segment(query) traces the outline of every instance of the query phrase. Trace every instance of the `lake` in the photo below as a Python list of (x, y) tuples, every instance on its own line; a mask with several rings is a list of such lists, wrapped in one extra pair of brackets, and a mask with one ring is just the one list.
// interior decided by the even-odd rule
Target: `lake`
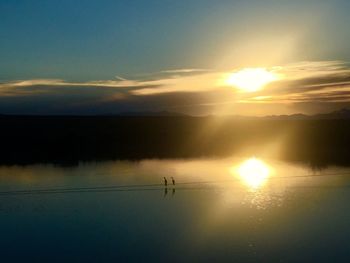
[[(219, 159), (189, 159), (126, 161), (116, 161), (93, 163), (82, 163), (74, 167), (60, 167), (52, 165), (0, 166), (0, 240), (1, 262), (147, 262), (346, 262), (350, 261), (350, 208), (350, 168), (333, 166), (323, 167), (312, 167), (302, 164), (255, 157), (233, 158)], [(165, 187), (164, 176), (168, 180)], [(176, 181), (174, 186), (171, 177)]]

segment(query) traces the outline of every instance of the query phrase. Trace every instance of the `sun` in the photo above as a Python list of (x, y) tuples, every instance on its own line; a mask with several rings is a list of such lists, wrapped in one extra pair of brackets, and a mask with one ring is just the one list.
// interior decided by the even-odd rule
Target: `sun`
[(256, 189), (259, 188), (264, 185), (270, 175), (270, 170), (268, 166), (261, 160), (254, 157), (245, 161), (237, 168), (236, 172), (239, 176), (241, 181), (246, 185), (252, 189)]
[(265, 85), (278, 79), (278, 75), (272, 72), (271, 72), (264, 68), (247, 68), (230, 74), (226, 80), (226, 84), (233, 86), (245, 92), (255, 92), (263, 88)]

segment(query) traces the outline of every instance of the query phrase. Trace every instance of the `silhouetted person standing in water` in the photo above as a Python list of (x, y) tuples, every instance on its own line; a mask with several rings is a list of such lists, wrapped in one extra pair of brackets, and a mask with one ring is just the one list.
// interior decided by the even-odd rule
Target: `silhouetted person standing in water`
[(175, 187), (175, 181), (173, 177), (171, 177), (172, 181), (172, 183)]
[(167, 186), (167, 180), (165, 176), (164, 178), (164, 184), (166, 188)]

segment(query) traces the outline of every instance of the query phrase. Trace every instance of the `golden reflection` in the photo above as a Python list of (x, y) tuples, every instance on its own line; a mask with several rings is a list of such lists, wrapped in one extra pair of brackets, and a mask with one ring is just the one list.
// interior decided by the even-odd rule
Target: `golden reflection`
[(248, 92), (255, 92), (263, 88), (265, 85), (278, 79), (278, 76), (272, 72), (269, 71), (263, 68), (246, 68), (234, 73), (230, 74), (225, 82), (229, 85), (234, 86), (241, 90), (241, 91)]
[(237, 169), (236, 172), (239, 176), (241, 181), (250, 188), (254, 190), (259, 188), (265, 184), (268, 179), (270, 175), (270, 169), (268, 165), (263, 162), (263, 161), (256, 158), (250, 158), (242, 163)]

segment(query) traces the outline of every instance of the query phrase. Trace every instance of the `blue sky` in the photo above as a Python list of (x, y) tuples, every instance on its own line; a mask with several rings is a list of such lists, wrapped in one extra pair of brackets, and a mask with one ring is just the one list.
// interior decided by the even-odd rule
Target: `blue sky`
[[(220, 62), (237, 46), (244, 45), (249, 42), (260, 41), (262, 37), (274, 35), (277, 40), (304, 28), (294, 28), (294, 26), (302, 27), (304, 22), (305, 30), (311, 30), (305, 33), (295, 57), (287, 58), (285, 62), (301, 60), (316, 60), (335, 59), (348, 60), (350, 56), (347, 44), (350, 40), (350, 19), (347, 13), (350, 8), (350, 1), (212, 1), (205, 0), (171, 1), (167, 0), (151, 1), (137, 0), (129, 1), (121, 0), (117, 1), (105, 0), (98, 1), (56, 0), (49, 1), (43, 0), (18, 0), (14, 1), (0, 0), (0, 32), (1, 36), (0, 51), (0, 70), (2, 79), (9, 79), (46, 77), (72, 79), (111, 79), (115, 74), (128, 75), (178, 68), (220, 68)], [(237, 66), (234, 56), (230, 64), (226, 61), (225, 67)], [(317, 25), (309, 25), (313, 19)]]
[[(115, 80), (117, 76), (127, 79), (139, 81), (149, 78), (159, 77), (161, 72), (168, 70), (198, 69), (219, 72), (232, 71), (247, 67), (267, 67), (282, 66), (309, 61), (340, 61), (344, 64), (350, 60), (348, 45), (350, 41), (350, 17), (347, 12), (350, 8), (350, 1), (343, 0), (327, 1), (316, 1), (254, 0), (236, 1), (188, 0), (184, 1), (156, 0), (149, 1), (139, 0), (128, 1), (124, 0), (80, 0), (34, 0), (0, 0), (0, 82), (4, 84), (18, 81), (44, 79), (50, 80), (57, 79), (67, 82), (84, 83), (94, 81)], [(34, 105), (47, 105), (39, 99), (39, 104), (29, 101)], [(83, 89), (80, 94), (85, 98), (86, 93)], [(6, 101), (10, 106), (12, 101)], [(99, 93), (95, 89), (93, 94)]]

